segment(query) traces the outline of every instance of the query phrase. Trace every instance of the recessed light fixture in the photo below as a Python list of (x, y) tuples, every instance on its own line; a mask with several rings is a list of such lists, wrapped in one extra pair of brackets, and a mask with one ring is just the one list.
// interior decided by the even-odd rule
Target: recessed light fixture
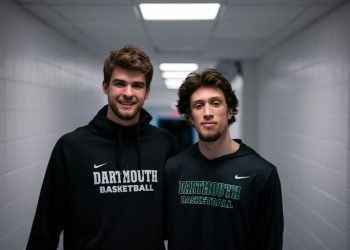
[(184, 79), (183, 78), (179, 79), (173, 78), (171, 79), (165, 79), (165, 82), (164, 82), (167, 88), (170, 89), (178, 89), (182, 83)]
[(216, 18), (218, 12), (220, 7), (220, 3), (182, 3), (184, 4), (176, 3), (171, 3), (167, 4), (159, 3), (143, 3), (139, 5), (141, 11), (142, 17), (146, 20), (212, 20)]
[(185, 79), (190, 72), (186, 71), (166, 71), (162, 73), (162, 77), (166, 79), (171, 78), (178, 78), (176, 79), (180, 78)]
[(194, 63), (162, 63), (158, 66), (162, 72), (162, 76), (165, 80), (165, 84), (168, 89), (178, 89), (179, 87), (183, 81), (188, 75), (190, 73), (198, 69), (198, 64)]
[(161, 63), (159, 66), (160, 70), (165, 71), (193, 71), (198, 69), (198, 64), (194, 63)]

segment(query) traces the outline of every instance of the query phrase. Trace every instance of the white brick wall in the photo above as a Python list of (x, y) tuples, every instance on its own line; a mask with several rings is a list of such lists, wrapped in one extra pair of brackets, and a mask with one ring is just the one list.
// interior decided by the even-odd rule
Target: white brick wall
[(350, 195), (349, 166), (349, 112), (350, 32), (349, 28), (350, 20), (350, 4), (348, 3), (286, 41), (262, 57), (258, 63), (259, 78), (256, 84), (257, 98), (257, 119), (256, 124), (258, 152), (277, 166), (282, 182), (285, 219), (284, 249), (292, 250), (303, 249), (328, 249), (345, 250), (350, 233), (348, 216)]
[(102, 61), (95, 59), (49, 28), (13, 3), (13, 1), (1, 0), (0, 7), (0, 28), (1, 32), (0, 41), (0, 250), (11, 250), (24, 249), (29, 233), (43, 176), (51, 150), (58, 137), (78, 126), (85, 125), (107, 100), (101, 90), (102, 74)]

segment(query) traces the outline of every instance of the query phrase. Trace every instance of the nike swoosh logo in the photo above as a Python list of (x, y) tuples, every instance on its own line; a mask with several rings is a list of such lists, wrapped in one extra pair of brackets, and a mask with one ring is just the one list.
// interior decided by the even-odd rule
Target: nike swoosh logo
[(239, 179), (245, 179), (251, 177), (249, 176), (238, 176), (236, 173), (235, 178), (236, 179), (238, 180)]
[(98, 165), (94, 164), (94, 168), (96, 169), (101, 167), (107, 164), (108, 163), (106, 163)]

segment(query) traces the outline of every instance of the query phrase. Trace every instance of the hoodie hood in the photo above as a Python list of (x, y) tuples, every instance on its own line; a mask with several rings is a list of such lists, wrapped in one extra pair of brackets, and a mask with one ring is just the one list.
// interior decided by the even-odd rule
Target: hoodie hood
[(152, 116), (148, 112), (142, 108), (140, 111), (139, 121), (137, 124), (130, 126), (124, 126), (116, 123), (108, 119), (107, 116), (108, 105), (105, 105), (97, 114), (89, 124), (92, 132), (101, 135), (112, 136), (116, 141), (116, 152), (117, 156), (116, 165), (118, 169), (125, 168), (123, 162), (125, 156), (123, 152), (125, 152), (127, 145), (133, 145), (127, 149), (131, 150), (136, 150), (136, 155), (137, 165), (140, 170), (141, 168), (141, 162), (140, 158), (141, 152), (140, 137), (144, 129), (148, 126), (150, 121), (152, 120)]

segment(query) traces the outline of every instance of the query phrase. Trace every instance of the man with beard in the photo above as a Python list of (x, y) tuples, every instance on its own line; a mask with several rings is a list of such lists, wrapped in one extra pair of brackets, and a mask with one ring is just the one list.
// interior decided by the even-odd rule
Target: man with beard
[(169, 159), (166, 164), (165, 175), (165, 184), (167, 197), (168, 243), (169, 250), (251, 250), (262, 249), (267, 250), (282, 249), (283, 233), (283, 218), (281, 188), (279, 177), (275, 166), (264, 159), (240, 140), (231, 139), (228, 126), (234, 122), (237, 113), (238, 101), (230, 84), (220, 73), (213, 69), (206, 70), (189, 74), (180, 87), (178, 93), (179, 98), (177, 106), (178, 110), (194, 127), (198, 133), (199, 141), (183, 152)]
[(105, 250), (117, 249), (130, 250), (148, 249), (153, 250), (165, 249), (164, 242), (162, 213), (163, 181), (163, 169), (166, 159), (173, 154), (174, 148), (170, 133), (150, 125), (151, 115), (142, 107), (150, 92), (150, 86), (153, 74), (153, 67), (149, 57), (137, 47), (128, 45), (118, 50), (113, 50), (103, 64), (104, 79), (102, 85), (103, 92), (107, 95), (108, 104), (102, 108), (88, 125), (79, 128), (61, 137), (54, 147), (45, 175), (32, 228), (27, 246), (27, 250), (48, 250), (57, 248), (60, 234), (63, 230), (64, 249), (80, 250), (84, 249)]

